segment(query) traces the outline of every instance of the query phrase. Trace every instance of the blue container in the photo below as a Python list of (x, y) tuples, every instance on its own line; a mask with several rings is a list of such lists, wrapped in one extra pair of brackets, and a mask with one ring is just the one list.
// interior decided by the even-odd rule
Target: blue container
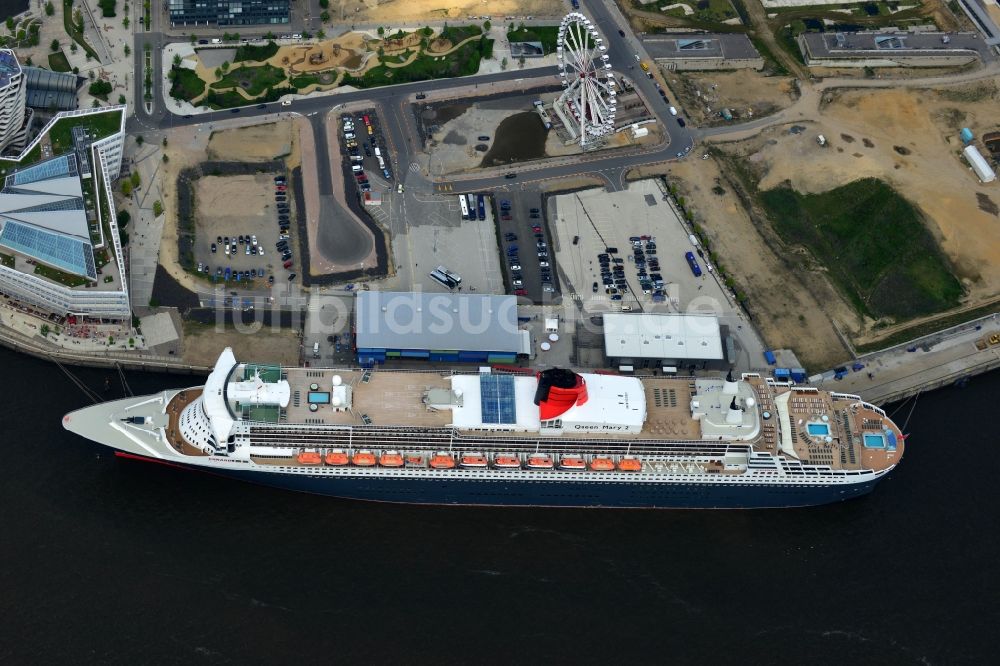
[(787, 380), (791, 379), (791, 370), (787, 368), (775, 368), (773, 372), (774, 378), (780, 380)]
[(805, 369), (801, 368), (791, 368), (791, 379), (797, 383), (803, 383), (807, 380), (807, 375)]
[(961, 140), (966, 144), (971, 143), (974, 138), (972, 131), (968, 128), (963, 128), (960, 133)]
[(774, 354), (771, 350), (764, 350), (764, 357), (766, 361), (769, 365), (776, 365), (776, 358)]

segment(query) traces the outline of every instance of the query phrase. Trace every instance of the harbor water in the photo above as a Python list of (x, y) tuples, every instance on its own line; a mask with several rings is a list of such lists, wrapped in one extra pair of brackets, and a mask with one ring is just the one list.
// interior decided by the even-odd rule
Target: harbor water
[[(986, 420), (1000, 391), (1000, 373), (975, 378), (963, 389), (949, 388), (919, 397), (908, 424), (907, 452), (899, 468), (867, 498), (832, 506), (768, 511), (630, 511), (428, 507), (353, 502), (273, 490), (153, 464), (118, 460), (108, 450), (67, 433), (60, 424), (62, 414), (90, 403), (56, 366), (1, 349), (4, 455), (0, 473), (0, 664), (268, 663), (907, 664), (979, 664), (991, 660), (1000, 594), (1000, 492), (992, 462), (998, 443)], [(201, 383), (200, 377), (127, 373), (126, 382), (136, 394)], [(115, 371), (73, 369), (74, 374), (107, 399), (123, 396), (123, 385)], [(911, 407), (907, 403), (894, 416), (903, 424)]]

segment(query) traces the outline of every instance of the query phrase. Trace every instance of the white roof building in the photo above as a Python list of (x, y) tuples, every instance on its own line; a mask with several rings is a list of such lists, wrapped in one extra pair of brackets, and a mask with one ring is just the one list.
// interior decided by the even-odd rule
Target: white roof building
[(603, 316), (605, 351), (608, 358), (695, 360), (723, 360), (724, 356), (719, 319), (714, 315), (682, 314), (610, 313)]

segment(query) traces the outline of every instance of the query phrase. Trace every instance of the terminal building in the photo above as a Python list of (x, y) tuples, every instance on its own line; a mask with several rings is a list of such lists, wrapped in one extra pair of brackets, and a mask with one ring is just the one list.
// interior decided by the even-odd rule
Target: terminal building
[[(17, 158), (0, 161), (6, 172), (0, 192), (0, 291), (14, 302), (60, 316), (79, 316), (104, 319), (128, 319), (131, 314), (126, 272), (114, 205), (113, 186), (121, 171), (124, 140), (125, 106), (59, 113)], [(43, 141), (53, 155), (38, 161)]]
[(221, 26), (262, 25), (284, 25), (289, 23), (290, 0), (168, 0), (168, 8), (171, 26)]
[(739, 33), (660, 33), (643, 39), (642, 44), (651, 57), (659, 64), (671, 70), (713, 70), (748, 69), (762, 70), (765, 62), (746, 35)]
[(355, 328), (358, 360), (361, 365), (368, 366), (396, 359), (422, 359), (434, 362), (513, 363), (519, 355), (530, 353), (530, 339), (528, 331), (518, 329), (517, 300), (515, 296), (364, 291), (356, 295)]
[(728, 329), (721, 327), (717, 316), (711, 315), (625, 313), (605, 313), (603, 319), (605, 354), (609, 364), (627, 372), (637, 369), (655, 369), (670, 373), (693, 367), (727, 368), (730, 364), (730, 357)]
[(808, 67), (938, 67), (961, 66), (981, 60), (985, 62), (993, 61), (994, 57), (989, 47), (977, 33), (970, 32), (962, 33), (863, 31), (864, 32), (804, 33), (798, 36), (799, 47)]

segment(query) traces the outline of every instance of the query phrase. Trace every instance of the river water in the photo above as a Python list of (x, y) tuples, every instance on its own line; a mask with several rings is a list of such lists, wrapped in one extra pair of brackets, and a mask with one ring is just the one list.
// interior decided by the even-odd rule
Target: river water
[[(874, 664), (977, 664), (991, 661), (998, 618), (1000, 493), (991, 463), (999, 442), (986, 420), (1000, 394), (1000, 373), (973, 379), (967, 388), (943, 390), (920, 397), (909, 425), (908, 449), (900, 467), (868, 497), (836, 506), (772, 511), (638, 511), (436, 508), (359, 503), (273, 490), (150, 464), (117, 460), (106, 450), (61, 430), (60, 416), (89, 402), (53, 365), (1, 349), (4, 455), (0, 473), (0, 663), (303, 663)], [(200, 383), (196, 377), (130, 374), (126, 378), (135, 394)], [(99, 392), (110, 376), (109, 399), (123, 391), (114, 372), (78, 369), (75, 374)]]

